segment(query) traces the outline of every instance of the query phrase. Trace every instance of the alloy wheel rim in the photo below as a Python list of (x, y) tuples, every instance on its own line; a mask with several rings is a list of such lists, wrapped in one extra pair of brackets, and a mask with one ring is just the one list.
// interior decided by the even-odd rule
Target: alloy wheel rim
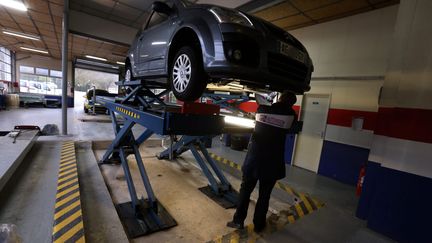
[(131, 81), (131, 72), (129, 68), (126, 70), (125, 77), (125, 81)]
[(173, 68), (173, 72), (172, 76), (173, 80), (173, 85), (175, 90), (180, 93), (184, 92), (188, 86), (189, 83), (191, 78), (191, 63), (189, 57), (185, 54), (181, 54), (177, 59), (174, 64)]

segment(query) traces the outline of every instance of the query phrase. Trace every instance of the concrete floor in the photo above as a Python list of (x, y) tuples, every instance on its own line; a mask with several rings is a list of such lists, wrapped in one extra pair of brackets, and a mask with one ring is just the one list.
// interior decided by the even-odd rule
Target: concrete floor
[[(68, 109), (68, 127), (71, 137), (41, 137), (18, 170), (15, 181), (6, 192), (1, 194), (0, 209), (0, 222), (17, 223), (19, 232), (24, 241), (31, 238), (33, 242), (49, 242), (51, 238), (52, 216), (53, 202), (49, 202), (46, 198), (53, 198), (55, 193), (60, 147), (58, 140), (70, 139), (81, 141), (112, 140), (113, 136), (111, 123), (82, 122), (78, 120), (83, 116), (82, 106)], [(368, 229), (364, 222), (354, 217), (357, 201), (353, 187), (338, 182), (295, 167), (287, 167), (287, 176), (283, 181), (299, 191), (308, 193), (326, 203), (326, 206), (260, 241), (265, 242), (392, 242), (388, 239)], [(184, 164), (173, 164), (169, 162), (162, 162), (147, 158), (153, 186), (160, 200), (168, 202), (173, 194), (178, 194), (179, 199), (183, 200), (181, 205), (167, 203), (165, 206), (170, 209), (178, 221), (187, 220), (180, 225), (170, 230), (175, 233), (162, 232), (151, 235), (144, 239), (161, 242), (166, 241), (205, 241), (230, 230), (224, 226), (226, 221), (232, 217), (233, 210), (222, 210), (215, 208), (208, 210), (216, 220), (209, 223), (207, 217), (196, 221), (188, 219), (188, 211), (184, 210), (191, 198), (199, 198), (200, 204), (191, 204), (197, 206), (192, 210), (201, 210), (206, 214), (208, 205), (212, 204), (195, 189), (205, 184), (200, 173), (195, 169)], [(29, 108), (4, 111), (0, 111), (0, 130), (11, 130), (14, 125), (25, 124), (43, 126), (47, 123), (60, 125), (61, 117), (60, 109)], [(216, 139), (211, 152), (241, 164), (244, 158), (245, 152), (234, 151), (224, 146)], [(92, 242), (100, 242), (104, 233), (111, 232), (114, 236), (119, 230), (118, 226), (102, 226), (91, 229), (95, 234), (93, 238), (87, 235), (91, 232), (86, 232), (86, 236)], [(79, 168), (80, 173), (93, 175), (97, 172), (95, 165), (90, 165), (85, 169)], [(92, 159), (88, 150), (82, 151), (78, 150), (77, 157), (84, 161)], [(102, 168), (104, 176), (113, 178), (116, 174), (117, 168)], [(114, 201), (126, 200), (124, 188), (119, 187), (113, 191), (124, 193), (114, 197)], [(193, 239), (189, 233), (208, 223), (209, 232), (200, 230)], [(239, 184), (239, 174), (234, 172), (229, 177), (235, 187)], [(99, 183), (98, 187), (82, 188), (88, 191), (100, 191), (105, 185)], [(282, 201), (286, 200), (283, 195), (275, 189), (274, 198)], [(185, 161), (190, 161), (192, 156), (186, 153), (183, 157)], [(108, 191), (92, 199), (106, 198)], [(92, 208), (86, 210), (83, 204), (84, 218), (86, 222), (85, 211), (91, 212)], [(176, 181), (170, 186), (165, 182), (170, 180)], [(113, 220), (99, 220), (99, 224)], [(105, 201), (106, 205), (110, 205), (110, 201)], [(185, 190), (191, 193), (181, 193)], [(94, 206), (97, 201), (91, 201)], [(94, 212), (88, 215), (98, 215)], [(151, 147), (150, 154), (154, 152)], [(45, 140), (57, 140), (53, 142)]]
[(15, 224), (17, 227), (17, 232), (23, 242), (51, 242), (51, 238), (53, 221), (53, 212), (56, 193), (61, 144), (57, 142), (36, 142), (26, 158), (17, 170), (0, 195), (0, 223)]
[[(67, 121), (68, 133), (69, 136), (65, 139), (72, 139), (76, 141), (92, 141), (111, 140), (115, 137), (111, 123), (101, 122), (82, 122), (81, 119), (85, 118), (89, 120), (96, 118), (99, 119), (110, 119), (108, 115), (100, 114), (94, 116), (88, 115), (83, 112), (83, 105), (84, 101), (83, 96), (84, 92), (76, 92), (74, 108), (68, 108), (67, 111), (68, 117)], [(21, 108), (17, 109), (9, 109), (4, 111), (0, 111), (0, 131), (11, 131), (15, 125), (34, 125), (38, 126), (42, 129), (47, 124), (56, 124), (61, 132), (62, 127), (61, 120), (61, 108)], [(135, 126), (133, 130), (138, 132), (145, 129), (139, 126)]]
[[(319, 200), (325, 203), (324, 207), (292, 224), (287, 226), (281, 231), (275, 233), (261, 240), (263, 242), (285, 242), (285, 241), (302, 243), (307, 242), (356, 242), (360, 243), (367, 242), (394, 242), (394, 241), (367, 228), (365, 221), (359, 219), (355, 217), (355, 213), (357, 206), (358, 198), (355, 194), (355, 187), (341, 183), (337, 181), (294, 166), (286, 166), (286, 177), (281, 181), (296, 189), (297, 191), (306, 193)], [(233, 161), (239, 164), (243, 164), (243, 162), (247, 151), (235, 151), (223, 145), (217, 137), (213, 141), (213, 147), (209, 150), (218, 155)], [(278, 197), (281, 193), (275, 189), (272, 194), (272, 197)]]
[[(170, 229), (134, 239), (133, 242), (206, 242), (217, 237), (231, 232), (231, 229), (226, 227), (225, 223), (231, 220), (234, 209), (224, 209), (203, 194), (197, 189), (207, 185), (207, 181), (200, 171), (190, 163), (182, 161), (178, 161), (172, 162), (164, 160), (158, 160), (154, 155), (162, 150), (160, 146), (147, 146), (144, 143), (141, 147), (141, 152), (155, 195), (165, 208), (169, 211), (172, 216), (177, 221), (178, 225)], [(114, 203), (121, 203), (130, 201), (130, 197), (128, 191), (122, 168), (118, 165), (102, 165), (101, 170), (112, 196)], [(134, 180), (138, 196), (146, 195), (135, 159), (130, 155), (129, 160), (130, 169)], [(105, 151), (101, 150), (95, 151), (97, 159), (101, 157)], [(253, 205), (249, 214), (252, 215)]]

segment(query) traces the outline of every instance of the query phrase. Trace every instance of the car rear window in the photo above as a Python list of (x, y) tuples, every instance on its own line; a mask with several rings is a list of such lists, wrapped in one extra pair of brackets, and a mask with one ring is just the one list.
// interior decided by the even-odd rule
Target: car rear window
[(190, 6), (194, 5), (194, 2), (186, 0), (181, 0), (181, 2), (182, 2), (184, 6)]

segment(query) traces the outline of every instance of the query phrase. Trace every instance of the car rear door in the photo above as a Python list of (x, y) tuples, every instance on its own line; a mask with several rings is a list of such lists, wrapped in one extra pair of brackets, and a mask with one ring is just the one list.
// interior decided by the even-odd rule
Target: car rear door
[(140, 39), (140, 48), (139, 53), (140, 61), (145, 67), (142, 71), (141, 75), (157, 75), (164, 74), (165, 70), (165, 64), (166, 56), (168, 45), (170, 38), (176, 27), (173, 23), (173, 21), (176, 17), (173, 15), (169, 16), (165, 14), (153, 11), (150, 18), (146, 28), (143, 33)]

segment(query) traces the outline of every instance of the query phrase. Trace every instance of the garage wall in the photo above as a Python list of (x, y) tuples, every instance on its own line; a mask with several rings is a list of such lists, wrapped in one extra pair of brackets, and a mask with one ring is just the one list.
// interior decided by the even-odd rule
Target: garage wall
[(395, 22), (399, 5), (392, 6), (344, 18), (337, 20), (295, 30), (290, 32), (303, 43), (309, 52), (315, 67), (313, 77), (358, 77), (383, 76), (386, 71), (389, 54)]
[[(328, 115), (324, 141), (321, 156), (318, 173), (333, 178), (342, 182), (354, 185), (357, 183), (358, 176), (361, 166), (367, 162), (373, 139), (373, 135), (376, 123), (380, 90), (383, 84), (383, 80), (378, 79), (376, 80), (343, 80), (311, 81), (312, 90), (308, 93), (325, 94), (331, 94), (330, 106)], [(353, 120), (355, 119), (363, 125), (353, 127)]]
[[(305, 45), (313, 61), (315, 69), (312, 78), (310, 93), (330, 94), (331, 98), (326, 130), (318, 173), (352, 185), (356, 184), (361, 166), (367, 162), (371, 146), (378, 113), (380, 92), (387, 69), (394, 29), (399, 6), (398, 4), (388, 7), (336, 20), (291, 31), (291, 33)], [(356, 130), (352, 127), (353, 119), (363, 124), (362, 128)]]
[[(61, 60), (59, 59), (54, 59), (50, 57), (43, 56), (23, 53), (17, 53), (16, 70), (17, 78), (18, 82), (20, 79), (20, 75), (19, 68), (21, 65), (37, 67), (42, 68), (46, 68), (50, 69), (61, 70), (62, 69)], [(72, 81), (72, 64), (70, 60), (68, 63), (68, 85), (70, 86)], [(68, 92), (68, 96), (72, 96), (71, 88), (69, 87)]]
[[(430, 192), (432, 187), (432, 84), (432, 34), (430, 24), (432, 20), (432, 0), (401, 0), (396, 26), (394, 41), (391, 46), (391, 52), (379, 107), (378, 120), (365, 178), (364, 185), (357, 212), (358, 216), (368, 220), (367, 226), (390, 237), (399, 242), (430, 242), (430, 220), (432, 216), (432, 211), (423, 209), (428, 209), (432, 203), (432, 196)], [(421, 210), (410, 210), (412, 208)]]

